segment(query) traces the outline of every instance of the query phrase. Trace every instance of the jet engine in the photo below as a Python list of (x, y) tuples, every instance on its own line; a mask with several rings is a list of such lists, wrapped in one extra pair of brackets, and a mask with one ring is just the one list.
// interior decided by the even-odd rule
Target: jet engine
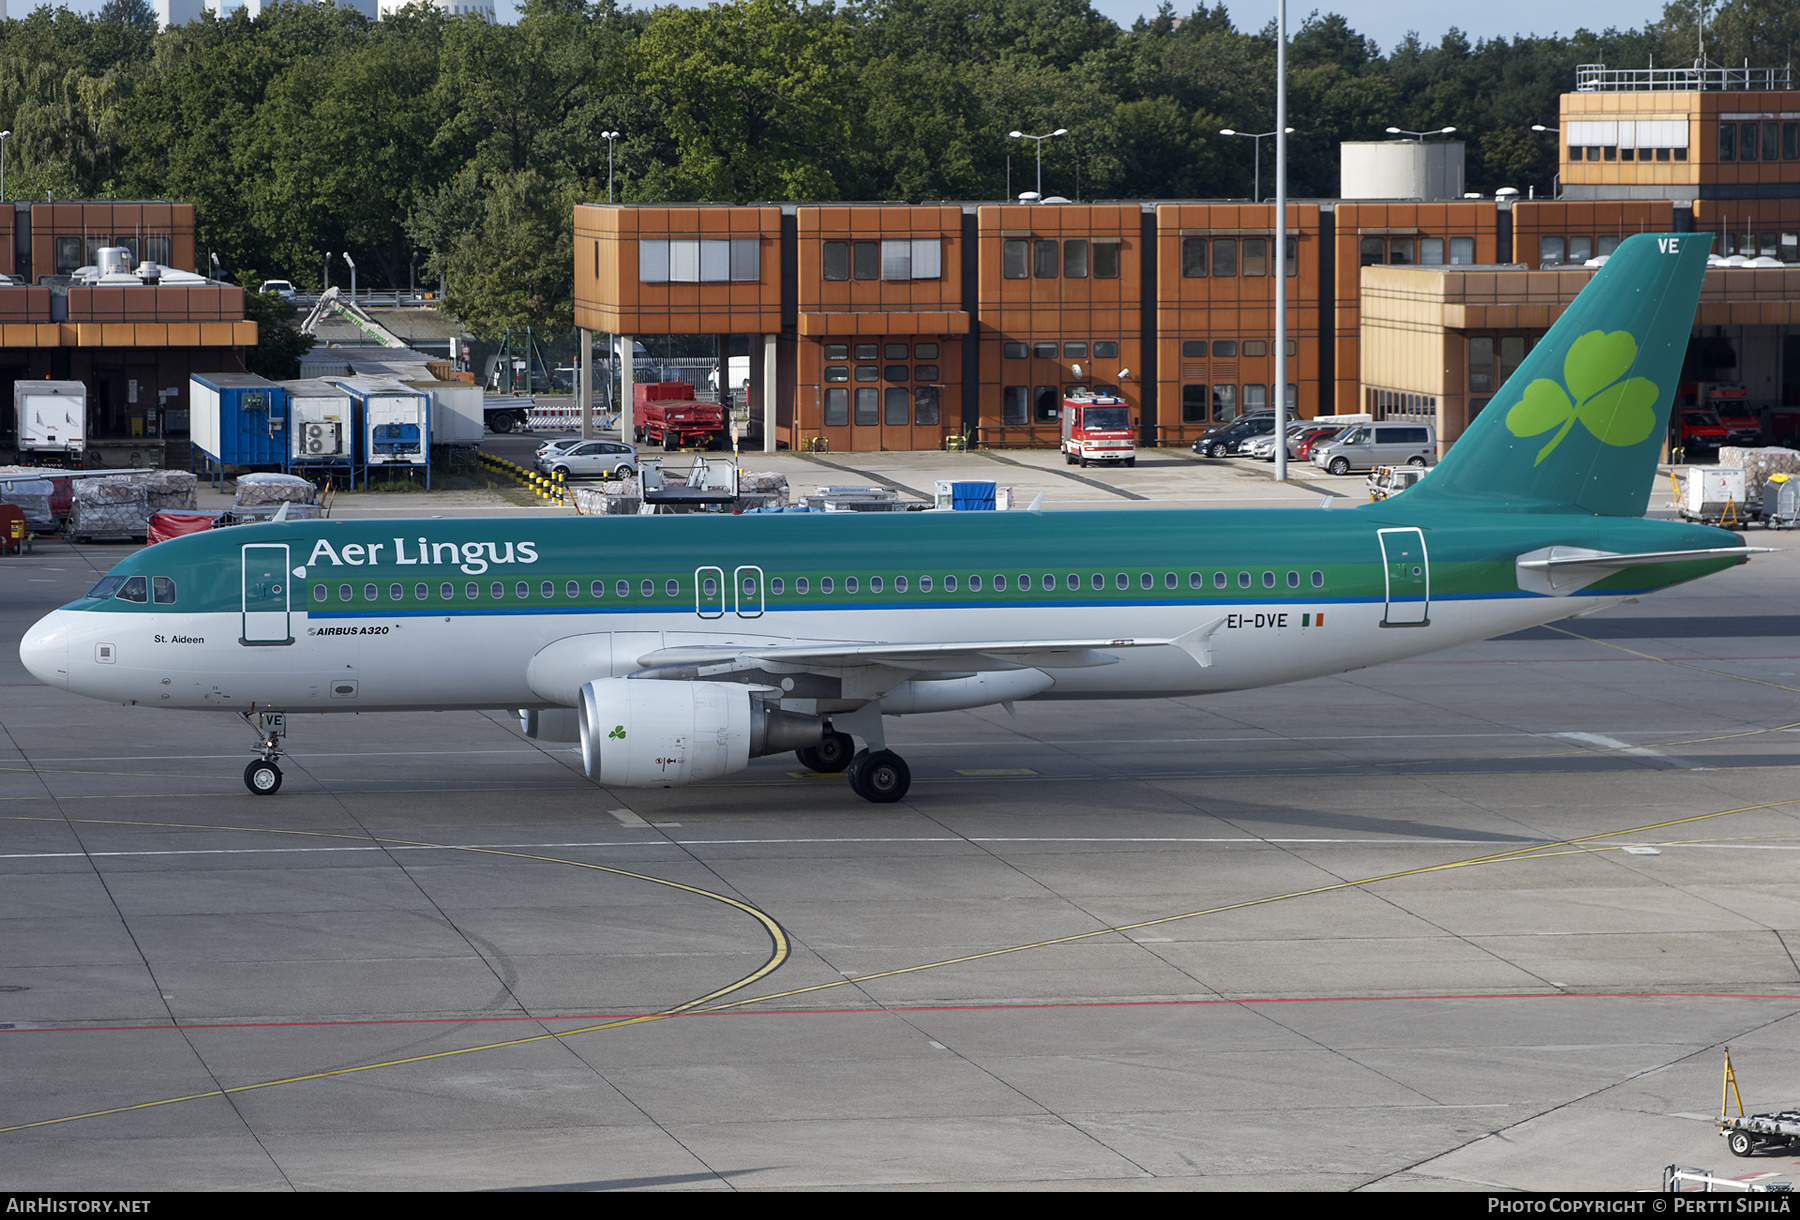
[(726, 775), (746, 768), (749, 758), (819, 745), (824, 732), (823, 720), (767, 706), (762, 696), (738, 684), (609, 678), (588, 682), (580, 688), (577, 711), (586, 772), (595, 781), (622, 787), (671, 787)]

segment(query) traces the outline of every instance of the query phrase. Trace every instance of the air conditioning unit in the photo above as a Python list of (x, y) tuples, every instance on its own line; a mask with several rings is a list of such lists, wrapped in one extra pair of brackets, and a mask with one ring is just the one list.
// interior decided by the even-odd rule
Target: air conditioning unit
[(341, 452), (340, 437), (340, 425), (336, 423), (313, 423), (305, 423), (302, 430), (301, 449), (304, 456), (335, 456)]

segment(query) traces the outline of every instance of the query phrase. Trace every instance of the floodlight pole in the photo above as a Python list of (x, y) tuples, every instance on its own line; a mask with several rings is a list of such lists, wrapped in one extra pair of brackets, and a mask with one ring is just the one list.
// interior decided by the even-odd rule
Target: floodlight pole
[(1277, 0), (1278, 13), (1277, 76), (1275, 136), (1276, 146), (1275, 300), (1274, 315), (1276, 424), (1274, 481), (1287, 481), (1287, 434), (1288, 428), (1286, 311), (1287, 161), (1286, 0)]

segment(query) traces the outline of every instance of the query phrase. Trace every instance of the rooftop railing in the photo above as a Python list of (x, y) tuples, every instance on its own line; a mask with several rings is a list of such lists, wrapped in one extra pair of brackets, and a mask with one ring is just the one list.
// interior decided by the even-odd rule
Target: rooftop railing
[(1603, 64), (1584, 64), (1576, 67), (1576, 91), (1584, 92), (1679, 91), (1777, 91), (1792, 89), (1792, 68), (1720, 67), (1716, 66), (1631, 69), (1609, 69)]

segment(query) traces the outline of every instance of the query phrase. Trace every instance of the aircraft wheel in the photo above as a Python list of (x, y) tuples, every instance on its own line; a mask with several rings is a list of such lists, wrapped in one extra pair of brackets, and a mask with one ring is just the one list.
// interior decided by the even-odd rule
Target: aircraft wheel
[(250, 792), (257, 795), (272, 795), (278, 791), (282, 782), (282, 772), (274, 762), (259, 760), (254, 760), (245, 768), (244, 781)]
[(1754, 1150), (1754, 1142), (1749, 1133), (1742, 1131), (1733, 1131), (1728, 1138), (1728, 1149), (1734, 1156), (1747, 1157), (1751, 1155)]
[(849, 767), (856, 752), (854, 741), (847, 733), (829, 732), (824, 734), (819, 745), (796, 750), (796, 757), (810, 770), (821, 773), (841, 773)]
[(1422, 468), (1427, 464), (1423, 456), (1414, 456), (1407, 461), (1409, 466)]
[(910, 788), (910, 769), (901, 757), (890, 751), (883, 750), (872, 753), (865, 752), (858, 755), (857, 762), (852, 763), (852, 786), (857, 793), (873, 803), (893, 803), (902, 799)]

